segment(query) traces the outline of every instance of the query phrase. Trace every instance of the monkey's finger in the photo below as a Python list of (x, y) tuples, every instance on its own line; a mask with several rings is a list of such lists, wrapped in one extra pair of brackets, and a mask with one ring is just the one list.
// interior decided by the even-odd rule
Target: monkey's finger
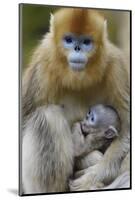
[(69, 187), (70, 191), (76, 191), (77, 189), (77, 187), (75, 185), (73, 180), (69, 180)]
[(89, 189), (91, 185), (87, 176), (86, 177), (85, 175), (81, 177), (72, 181), (70, 185), (70, 190), (73, 191), (81, 191), (88, 190)]

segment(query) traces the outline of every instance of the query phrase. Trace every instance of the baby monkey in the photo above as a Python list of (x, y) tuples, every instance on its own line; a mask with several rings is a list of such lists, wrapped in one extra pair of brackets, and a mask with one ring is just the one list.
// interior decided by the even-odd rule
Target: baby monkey
[(75, 165), (75, 171), (78, 170), (84, 169), (91, 166), (96, 164), (98, 161), (102, 159), (103, 155), (107, 148), (109, 146), (113, 139), (117, 137), (120, 130), (120, 119), (117, 112), (113, 107), (106, 105), (99, 104), (92, 107), (91, 107), (84, 120), (75, 124), (73, 128), (73, 136), (72, 134), (74, 147)]

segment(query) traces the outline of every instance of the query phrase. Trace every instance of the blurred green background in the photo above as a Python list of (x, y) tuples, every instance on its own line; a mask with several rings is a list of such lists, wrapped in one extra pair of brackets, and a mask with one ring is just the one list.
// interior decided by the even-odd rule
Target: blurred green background
[[(49, 23), (50, 13), (52, 13), (56, 10), (60, 8), (58, 7), (57, 7), (33, 4), (21, 4), (20, 7), (20, 31), (21, 37), (22, 57), (22, 65), (24, 70), (27, 67), (34, 49), (42, 38), (45, 33), (49, 30)], [(124, 11), (102, 10), (107, 19), (107, 23), (108, 27), (109, 37), (113, 43), (114, 43), (125, 51), (128, 56), (129, 56), (130, 42), (130, 14), (128, 11)]]

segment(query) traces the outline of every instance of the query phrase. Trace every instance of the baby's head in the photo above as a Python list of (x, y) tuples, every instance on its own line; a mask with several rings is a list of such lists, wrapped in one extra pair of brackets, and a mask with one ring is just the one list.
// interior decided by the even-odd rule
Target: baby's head
[(107, 105), (99, 104), (90, 108), (89, 112), (87, 113), (86, 117), (81, 123), (81, 127), (83, 135), (86, 136), (89, 134), (95, 133), (99, 134), (98, 133), (100, 134), (100, 137), (102, 133), (104, 137), (108, 139), (111, 139), (118, 135), (118, 133), (120, 130), (120, 119), (116, 110), (112, 107)]

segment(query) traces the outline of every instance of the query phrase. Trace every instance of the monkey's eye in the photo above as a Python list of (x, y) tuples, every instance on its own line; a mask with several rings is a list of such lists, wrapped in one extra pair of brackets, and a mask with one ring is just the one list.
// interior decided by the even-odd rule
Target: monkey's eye
[(66, 43), (70, 44), (71, 42), (72, 44), (73, 40), (71, 36), (65, 36), (64, 41), (65, 39)]
[(93, 112), (91, 112), (90, 116), (90, 120), (92, 123), (95, 122), (95, 118)]
[(89, 115), (91, 112), (91, 108), (88, 113)]
[(90, 45), (91, 41), (90, 39), (84, 39), (83, 44), (88, 45)]
[(94, 122), (94, 116), (92, 116), (91, 119), (92, 122)]

